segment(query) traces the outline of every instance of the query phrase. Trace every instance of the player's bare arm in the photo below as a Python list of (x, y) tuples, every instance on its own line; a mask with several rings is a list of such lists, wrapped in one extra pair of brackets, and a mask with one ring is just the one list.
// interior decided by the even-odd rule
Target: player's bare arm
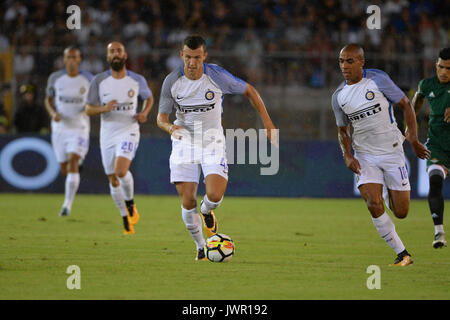
[(134, 118), (140, 123), (145, 123), (152, 108), (154, 103), (154, 99), (152, 95), (150, 98), (143, 101), (143, 110), (135, 115)]
[(272, 142), (271, 143), (277, 146), (277, 132), (275, 127), (268, 113), (264, 103), (258, 92), (252, 85), (247, 83), (246, 90), (244, 94), (248, 98), (252, 105), (258, 113), (260, 117), (267, 132), (268, 139)]
[(45, 101), (45, 107), (51, 119), (57, 122), (61, 120), (61, 115), (57, 112), (55, 107), (54, 104), (54, 98), (49, 96), (46, 96)]
[(416, 92), (413, 98), (411, 103), (412, 103), (413, 108), (416, 114), (419, 112), (422, 107), (425, 100), (425, 97), (420, 96), (418, 92)]
[(112, 100), (105, 105), (103, 106), (96, 106), (89, 104), (86, 105), (85, 111), (88, 116), (94, 116), (105, 112), (109, 112), (115, 108), (113, 107), (117, 104), (117, 100)]
[(343, 156), (346, 166), (352, 171), (357, 174), (360, 174), (361, 167), (358, 161), (351, 152), (351, 139), (350, 125), (344, 126), (338, 126), (338, 140)]
[(406, 138), (410, 143), (416, 156), (422, 159), (429, 159), (430, 155), (430, 151), (421, 143), (419, 142), (417, 132), (417, 125), (415, 113), (413, 108), (408, 98), (405, 95), (398, 104), (403, 111), (406, 124), (407, 128), (405, 132)]

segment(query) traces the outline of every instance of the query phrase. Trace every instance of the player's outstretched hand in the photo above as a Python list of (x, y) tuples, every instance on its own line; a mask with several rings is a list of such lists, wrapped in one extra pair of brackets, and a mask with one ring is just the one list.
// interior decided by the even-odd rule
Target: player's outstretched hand
[(107, 103), (104, 107), (105, 108), (105, 112), (107, 112), (112, 111), (117, 103), (117, 100), (111, 100), (111, 101)]
[(413, 142), (412, 141), (411, 145), (416, 156), (420, 158), (421, 159), (429, 159), (431, 155), (431, 152), (421, 143), (417, 140)]
[(444, 115), (444, 120), (445, 122), (450, 123), (450, 107), (448, 108), (446, 108)]
[(360, 164), (358, 160), (352, 156), (349, 156), (344, 158), (346, 166), (352, 171), (357, 174), (360, 175), (361, 173), (361, 169)]
[(134, 117), (139, 123), (143, 123), (147, 122), (148, 115), (142, 112), (135, 114)]
[(268, 138), (271, 143), (272, 144), (278, 148), (279, 147), (278, 140), (278, 129), (276, 129), (274, 125), (271, 123), (272, 124), (265, 125), (266, 133)]

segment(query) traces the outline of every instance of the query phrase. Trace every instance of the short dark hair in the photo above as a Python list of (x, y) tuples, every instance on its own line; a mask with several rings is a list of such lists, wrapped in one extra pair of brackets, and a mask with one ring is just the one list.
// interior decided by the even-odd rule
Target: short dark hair
[(80, 54), (81, 57), (81, 51), (77, 46), (71, 45), (69, 46), (64, 49), (64, 54), (65, 52), (74, 51), (78, 51)]
[(202, 46), (206, 49), (206, 43), (203, 37), (197, 34), (193, 34), (186, 37), (183, 42), (183, 48), (185, 44), (188, 48), (189, 48), (193, 50), (197, 49)]
[(449, 60), (450, 58), (450, 47), (448, 47), (441, 49), (441, 51), (439, 53), (439, 58), (441, 58), (443, 60)]

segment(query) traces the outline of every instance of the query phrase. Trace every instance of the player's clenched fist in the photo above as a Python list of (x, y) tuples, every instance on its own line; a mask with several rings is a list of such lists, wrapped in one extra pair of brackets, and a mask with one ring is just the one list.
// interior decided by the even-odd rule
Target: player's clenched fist
[(346, 156), (345, 158), (344, 156), (345, 163), (348, 168), (355, 173), (359, 175), (362, 173), (360, 171), (361, 169), (360, 165), (357, 159), (352, 156)]
[(59, 122), (61, 119), (61, 117), (60, 113), (54, 113), (54, 114), (52, 118), (55, 122)]
[(140, 123), (144, 123), (147, 122), (148, 115), (145, 113), (141, 112), (135, 115), (134, 114), (134, 118)]
[(107, 103), (104, 107), (104, 112), (108, 112), (112, 111), (117, 103), (118, 103), (117, 100), (111, 100), (111, 101)]
[(278, 131), (272, 123), (269, 124), (265, 126), (267, 136), (269, 140), (274, 146), (279, 147), (278, 142)]

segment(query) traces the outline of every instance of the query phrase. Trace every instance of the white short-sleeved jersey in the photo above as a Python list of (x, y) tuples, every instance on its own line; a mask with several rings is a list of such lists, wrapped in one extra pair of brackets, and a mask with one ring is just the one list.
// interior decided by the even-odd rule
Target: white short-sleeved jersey
[(52, 121), (52, 132), (75, 130), (86, 132), (89, 132), (90, 125), (89, 118), (84, 111), (90, 83), (93, 77), (89, 72), (80, 71), (78, 75), (74, 77), (69, 76), (65, 70), (60, 70), (50, 74), (48, 81), (46, 91), (47, 96), (53, 97), (56, 110), (61, 116), (61, 120), (57, 122)]
[(385, 72), (375, 69), (363, 69), (363, 78), (357, 83), (349, 85), (344, 82), (341, 84), (332, 96), (332, 105), (336, 120), (337, 126), (347, 126), (350, 122), (354, 130), (352, 137), (352, 146), (355, 152), (377, 155), (393, 153), (399, 151), (403, 151), (402, 145), (405, 138), (400, 131), (393, 115), (392, 104), (398, 103), (405, 95), (394, 83)]
[(149, 99), (153, 94), (150, 90), (144, 77), (127, 69), (126, 76), (120, 79), (116, 79), (111, 76), (110, 70), (109, 70), (96, 75), (92, 81), (89, 90), (87, 103), (94, 106), (99, 106), (104, 105), (113, 100), (117, 100), (117, 103), (113, 111), (102, 113), (101, 117), (100, 144), (102, 148), (116, 144), (116, 137), (122, 137), (127, 134), (139, 134), (139, 126), (138, 121), (133, 117), (137, 113), (138, 101), (138, 95), (143, 100)]
[(159, 105), (159, 112), (169, 114), (176, 108), (176, 121), (173, 123), (184, 127), (192, 134), (196, 128), (194, 125), (201, 126), (203, 132), (212, 129), (216, 129), (223, 134), (223, 129), (221, 124), (222, 108), (222, 102), (225, 94), (244, 94), (246, 87), (246, 82), (234, 76), (218, 65), (203, 63), (203, 74), (199, 80), (190, 80), (184, 75), (183, 66), (175, 70), (167, 76), (163, 83)]

